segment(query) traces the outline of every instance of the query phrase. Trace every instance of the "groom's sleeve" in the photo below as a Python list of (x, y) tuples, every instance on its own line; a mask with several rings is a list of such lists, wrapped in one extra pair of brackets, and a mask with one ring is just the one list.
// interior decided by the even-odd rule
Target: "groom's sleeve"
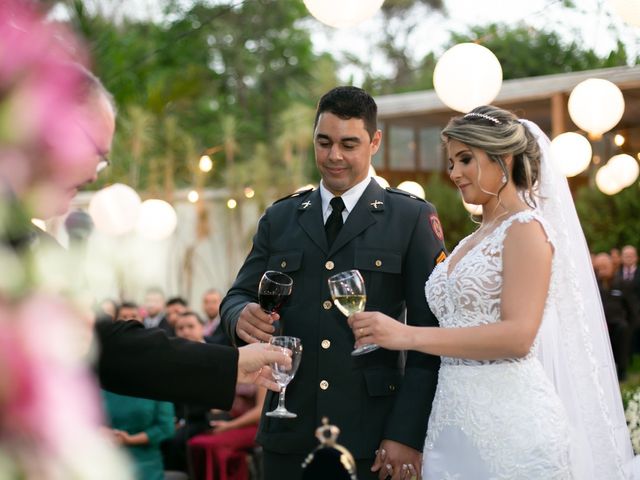
[[(420, 451), (423, 449), (427, 426), (436, 387), (440, 360), (438, 356), (429, 355), (409, 350), (407, 355), (404, 378), (391, 412), (386, 422), (384, 438), (402, 443)], [(415, 326), (438, 326), (438, 322), (428, 306), (425, 295), (425, 283), (436, 264), (443, 260), (446, 256), (441, 225), (434, 207), (427, 203), (421, 203), (419, 215), (415, 222), (403, 267), (403, 280), (407, 312), (406, 319), (407, 324)]]

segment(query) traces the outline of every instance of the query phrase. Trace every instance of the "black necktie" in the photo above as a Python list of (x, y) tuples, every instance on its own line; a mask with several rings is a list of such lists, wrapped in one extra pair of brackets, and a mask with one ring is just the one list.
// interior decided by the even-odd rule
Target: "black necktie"
[(330, 203), (332, 208), (332, 211), (325, 224), (325, 230), (329, 247), (331, 247), (343, 225), (342, 212), (345, 208), (342, 198), (338, 196), (331, 199)]

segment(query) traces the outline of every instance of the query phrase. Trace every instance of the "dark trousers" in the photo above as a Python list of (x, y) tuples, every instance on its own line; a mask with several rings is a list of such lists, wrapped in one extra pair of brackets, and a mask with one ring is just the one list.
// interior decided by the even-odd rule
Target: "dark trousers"
[[(302, 464), (308, 455), (286, 454), (281, 454), (269, 451), (265, 449), (263, 458), (264, 474), (264, 480), (301, 480), (302, 476)], [(357, 480), (378, 480), (378, 472), (372, 473), (370, 470), (375, 458), (356, 460)]]
[(630, 329), (626, 323), (622, 322), (616, 323), (608, 323), (608, 330), (614, 358), (617, 369), (619, 380), (623, 380), (626, 379), (626, 373), (630, 357), (631, 337)]

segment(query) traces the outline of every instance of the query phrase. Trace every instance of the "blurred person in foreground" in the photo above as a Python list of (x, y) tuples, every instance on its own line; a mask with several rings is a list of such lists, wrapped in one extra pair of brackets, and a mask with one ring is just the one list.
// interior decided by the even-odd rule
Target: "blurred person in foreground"
[(84, 90), (76, 69), (68, 67), (71, 61), (85, 61), (84, 50), (61, 25), (44, 22), (31, 1), (3, 0), (0, 5), (0, 263), (2, 270), (0, 285), (0, 478), (39, 480), (133, 478), (125, 458), (100, 431), (103, 418), (99, 394), (89, 370), (86, 355), (91, 339), (91, 303), (74, 296), (59, 294), (73, 277), (68, 259), (54, 239), (31, 225), (30, 218), (48, 218), (65, 210), (77, 187), (88, 177), (94, 177), (96, 168), (95, 147), (87, 139), (91, 127), (79, 100)]
[[(0, 195), (3, 199), (1, 241), (18, 259), (30, 257), (45, 247), (52, 253), (48, 268), (59, 265), (65, 268), (65, 257), (55, 239), (33, 227), (29, 220), (33, 217), (44, 219), (65, 213), (79, 189), (95, 181), (99, 172), (111, 163), (108, 157), (115, 128), (115, 107), (111, 96), (95, 76), (67, 55), (48, 57), (34, 74), (28, 61), (36, 48), (53, 48), (45, 43), (56, 39), (33, 38), (21, 43), (34, 27), (18, 28), (15, 12), (20, 2), (2, 5), (0, 29), (4, 44), (13, 46), (3, 51), (5, 63), (0, 64), (0, 88), (4, 93), (2, 114), (11, 119), (12, 131), (3, 129), (0, 138)], [(116, 393), (166, 400), (198, 401), (222, 408), (230, 408), (234, 397), (236, 382), (256, 382), (278, 390), (265, 366), (274, 361), (290, 362), (285, 354), (271, 349), (266, 345), (253, 345), (249, 348), (236, 349), (190, 342), (180, 339), (170, 339), (161, 331), (145, 329), (139, 321), (101, 322), (96, 327), (100, 350), (97, 371), (104, 387)], [(28, 17), (40, 20), (35, 12), (29, 12)], [(29, 123), (25, 119), (24, 110), (29, 112)], [(31, 135), (27, 140), (17, 134)]]

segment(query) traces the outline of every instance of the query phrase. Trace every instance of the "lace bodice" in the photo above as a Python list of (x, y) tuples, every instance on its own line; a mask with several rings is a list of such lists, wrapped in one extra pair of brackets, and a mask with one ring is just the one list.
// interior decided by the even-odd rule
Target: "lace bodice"
[[(450, 328), (476, 326), (500, 321), (500, 305), (502, 286), (502, 247), (509, 227), (516, 221), (524, 223), (536, 220), (542, 224), (549, 238), (549, 228), (539, 214), (534, 211), (529, 210), (516, 213), (506, 219), (461, 258), (459, 256), (460, 252), (474, 234), (468, 236), (459, 243), (448, 258), (436, 267), (426, 284), (426, 296), (430, 307), (437, 318), (441, 327)], [(470, 360), (454, 359), (444, 357), (442, 362), (471, 364), (490, 363)], [(457, 262), (450, 268), (451, 259)], [(511, 361), (510, 359), (498, 360), (498, 362)]]

